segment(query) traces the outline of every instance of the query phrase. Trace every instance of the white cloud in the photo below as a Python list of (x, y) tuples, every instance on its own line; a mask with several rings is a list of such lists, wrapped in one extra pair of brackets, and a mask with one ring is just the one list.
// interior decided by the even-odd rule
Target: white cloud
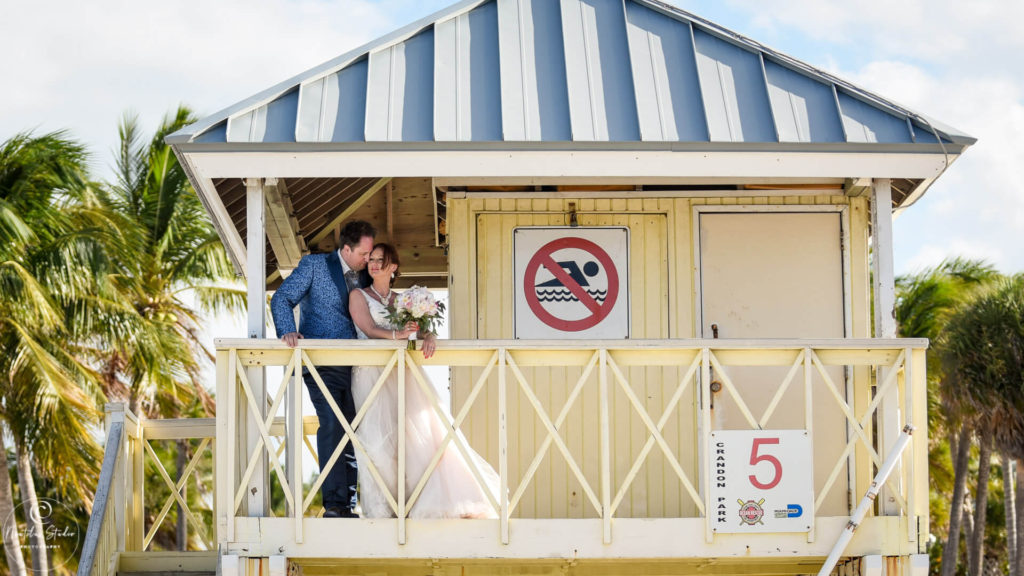
[[(448, 4), (448, 0), (217, 0), (178, 0), (164, 4), (129, 0), (43, 0), (11, 4), (0, 21), (0, 76), (6, 83), (0, 94), (0, 141), (21, 130), (67, 128), (93, 149), (101, 176), (110, 162), (118, 121), (124, 110), (135, 109), (148, 129), (181, 101), (203, 114), (211, 113)], [(1024, 38), (1017, 28), (1024, 19), (1024, 2), (931, 0), (781, 0), (768, 4), (754, 0), (673, 0), (681, 6), (840, 75), (879, 94), (975, 136), (979, 140), (896, 225), (898, 270), (929, 256), (931, 250), (986, 250), (1003, 270), (1024, 270), (1024, 145), (1024, 66), (1020, 62)]]
[[(733, 12), (730, 22), (718, 22), (770, 44), (778, 43), (801, 52), (793, 54), (880, 95), (979, 139), (933, 186), (923, 198), (895, 222), (896, 271), (902, 272), (955, 255), (986, 258), (1007, 273), (1024, 270), (1024, 148), (1024, 66), (1020, 61), (1024, 39), (1018, 27), (1024, 18), (1024, 2), (988, 0), (966, 3), (953, 0), (865, 0), (861, 2), (810, 0), (778, 0), (769, 5), (753, 0), (728, 0), (726, 4)], [(699, 15), (701, 4), (721, 12), (721, 7), (696, 1), (685, 4)]]
[(387, 5), (367, 0), (322, 1), (318, 0), (268, 1), (225, 0), (214, 2), (191, 0), (157, 3), (128, 0), (96, 0), (89, 2), (62, 1), (18, 2), (16, 8), (6, 8), (0, 27), (0, 78), (5, 78), (5, 89), (0, 92), (0, 141), (26, 129), (49, 130), (66, 128), (92, 148), (100, 169), (110, 163), (109, 153), (116, 141), (116, 124), (125, 110), (135, 109), (148, 129), (154, 127), (161, 116), (183, 102), (202, 114), (211, 113), (377, 37), (400, 24)]
[(1019, 52), (1024, 45), (1024, 35), (1020, 35), (1019, 24), (1024, 18), (1024, 3), (999, 0), (976, 0), (968, 3), (955, 0), (862, 0), (858, 2), (811, 0), (777, 0), (769, 4), (754, 0), (727, 0), (730, 7), (748, 15), (755, 28), (772, 32), (795, 31), (823, 45), (853, 47), (865, 54), (899, 54), (909, 58), (941, 63), (970, 61), (980, 54), (986, 54), (1007, 64), (1016, 63)]

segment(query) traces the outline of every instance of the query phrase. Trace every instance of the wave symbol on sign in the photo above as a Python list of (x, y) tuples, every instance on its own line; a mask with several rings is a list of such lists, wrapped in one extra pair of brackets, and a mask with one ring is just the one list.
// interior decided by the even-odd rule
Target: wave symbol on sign
[[(557, 263), (568, 275), (575, 282), (599, 303), (604, 303), (609, 290), (591, 289), (587, 277), (595, 277), (600, 271), (599, 263), (592, 261), (586, 262), (581, 269), (577, 262), (569, 260)], [(535, 287), (539, 302), (579, 302), (579, 298), (574, 295), (557, 277), (540, 284)]]
[[(577, 302), (580, 300), (571, 291), (565, 288), (550, 289), (552, 290), (536, 289), (538, 300), (541, 302)], [(592, 290), (589, 289), (585, 291), (598, 302), (603, 303), (607, 296), (608, 291), (596, 289)]]

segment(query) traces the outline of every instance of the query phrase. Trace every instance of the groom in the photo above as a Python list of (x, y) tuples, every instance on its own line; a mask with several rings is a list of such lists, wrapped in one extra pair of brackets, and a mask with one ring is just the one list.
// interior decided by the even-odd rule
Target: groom
[[(369, 285), (370, 279), (366, 267), (377, 230), (366, 221), (350, 221), (341, 229), (340, 248), (330, 253), (312, 254), (303, 257), (297, 267), (282, 283), (271, 300), (271, 310), (278, 337), (290, 347), (295, 347), (301, 338), (340, 339), (355, 339), (356, 333), (348, 308), (349, 292)], [(353, 447), (350, 441), (320, 487), (325, 518), (358, 517), (353, 511), (356, 500), (357, 471)], [(308, 369), (303, 368), (303, 377), (318, 418), (317, 449), (321, 472), (346, 433)], [(351, 366), (323, 366), (316, 368), (328, 391), (346, 419), (351, 422), (356, 414), (351, 389)], [(300, 322), (296, 330), (293, 308), (300, 303)]]

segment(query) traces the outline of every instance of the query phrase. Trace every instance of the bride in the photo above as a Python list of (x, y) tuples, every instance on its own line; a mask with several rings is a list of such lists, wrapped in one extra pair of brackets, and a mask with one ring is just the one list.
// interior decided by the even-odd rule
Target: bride
[[(397, 406), (397, 373), (393, 370), (367, 410), (355, 433), (367, 453), (357, 450), (359, 489), (359, 498), (363, 518), (395, 517), (385, 494), (369, 469), (368, 460), (372, 462), (393, 497), (397, 498), (398, 447)], [(490, 499), (481, 487), (455, 442), (460, 441), (468, 447), (460, 432), (448, 446), (408, 514), (413, 518), (493, 518), (497, 516)], [(378, 243), (372, 250), (367, 268), (372, 280), (370, 287), (350, 292), (349, 309), (360, 339), (372, 338), (405, 340), (418, 330), (416, 323), (410, 322), (403, 326), (394, 326), (387, 320), (387, 307), (396, 298), (391, 286), (398, 275), (399, 260), (396, 249), (388, 243)], [(445, 438), (450, 425), (439, 417), (427, 395), (407, 366), (406, 385), (406, 457), (405, 474), (406, 498), (410, 497)], [(362, 407), (384, 368), (373, 366), (355, 366), (352, 375), (352, 394), (357, 407)], [(493, 468), (470, 447), (468, 452), (493, 498), (498, 494), (499, 479)], [(436, 335), (423, 333), (423, 356), (428, 359), (435, 350)], [(450, 422), (452, 415), (444, 410)]]

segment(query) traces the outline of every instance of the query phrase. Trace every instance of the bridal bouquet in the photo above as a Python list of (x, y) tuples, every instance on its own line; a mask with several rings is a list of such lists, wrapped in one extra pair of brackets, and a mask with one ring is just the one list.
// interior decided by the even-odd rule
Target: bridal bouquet
[[(397, 295), (393, 304), (388, 306), (388, 319), (394, 326), (402, 326), (411, 321), (417, 324), (421, 332), (435, 332), (434, 328), (442, 321), (445, 308), (444, 304), (436, 301), (435, 296), (425, 287), (415, 286)], [(415, 349), (416, 334), (409, 336), (409, 350)]]

